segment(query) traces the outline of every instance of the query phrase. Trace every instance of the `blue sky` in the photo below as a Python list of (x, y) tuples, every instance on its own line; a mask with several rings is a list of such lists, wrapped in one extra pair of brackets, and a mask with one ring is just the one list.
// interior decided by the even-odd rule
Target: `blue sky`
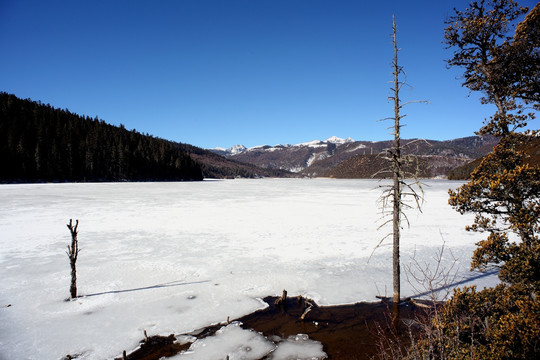
[[(167, 139), (209, 148), (220, 146), (298, 143), (332, 136), (351, 137), (357, 140), (389, 140), (388, 123), (376, 121), (394, 114), (392, 104), (387, 99), (390, 93), (392, 50), (391, 36), (392, 15), (396, 16), (398, 29), (399, 61), (407, 74), (408, 86), (401, 93), (403, 101), (428, 100), (431, 104), (412, 104), (405, 109), (403, 137), (445, 140), (472, 135), (494, 111), (493, 105), (481, 105), (477, 97), (459, 84), (460, 69), (447, 69), (445, 61), (452, 54), (443, 44), (444, 20), (453, 13), (452, 8), (464, 9), (469, 1), (228, 0), (126, 1), (54, 1), (0, 0), (0, 90), (85, 115)], [(521, 6), (534, 6), (536, 1), (520, 1)], [(537, 119), (529, 126), (539, 127)]]

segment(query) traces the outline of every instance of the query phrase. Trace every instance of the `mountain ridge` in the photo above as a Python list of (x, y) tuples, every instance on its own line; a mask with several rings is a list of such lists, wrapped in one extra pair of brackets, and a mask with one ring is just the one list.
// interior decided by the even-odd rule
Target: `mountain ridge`
[(293, 145), (288, 143), (286, 144), (277, 144), (272, 146), (267, 144), (250, 147), (247, 147), (241, 144), (236, 144), (228, 148), (218, 147), (207, 149), (220, 155), (235, 155), (244, 151), (250, 151), (258, 149), (279, 148), (285, 148), (299, 146), (316, 146), (327, 143), (342, 144), (356, 141), (350, 137), (343, 139), (336, 136), (331, 136), (325, 140), (321, 140), (315, 139), (311, 141), (295, 144)]
[[(392, 145), (392, 141), (357, 141), (350, 138), (345, 139), (332, 136), (324, 140), (314, 140), (293, 145), (262, 145), (249, 148), (242, 145), (236, 145), (228, 149), (208, 149), (227, 158), (255, 165), (262, 168), (286, 170), (301, 176), (315, 177), (320, 176), (339, 176), (331, 171), (341, 163), (357, 156), (377, 155), (382, 153)], [(445, 177), (452, 169), (461, 166), (487, 154), (498, 142), (497, 138), (489, 136), (471, 136), (448, 140), (437, 140), (403, 139), (404, 153), (411, 154), (421, 157), (425, 169), (422, 174), (429, 177)], [(356, 164), (372, 164), (377, 159), (370, 159), (369, 162), (356, 160)], [(350, 165), (342, 168), (348, 168), (347, 173), (354, 174), (354, 166)], [(358, 169), (356, 177), (366, 173), (364, 169)]]

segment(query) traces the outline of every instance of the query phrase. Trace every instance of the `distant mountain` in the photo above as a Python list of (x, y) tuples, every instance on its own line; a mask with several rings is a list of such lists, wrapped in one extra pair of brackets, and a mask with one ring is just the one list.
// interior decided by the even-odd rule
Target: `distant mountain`
[(179, 148), (184, 151), (200, 164), (205, 178), (214, 178), (218, 179), (229, 178), (249, 178), (272, 177), (292, 177), (296, 175), (285, 170), (268, 168), (261, 168), (255, 165), (247, 163), (243, 163), (234, 159), (222, 156), (214, 150), (207, 150), (187, 144), (182, 144), (178, 143)]
[[(315, 140), (294, 145), (278, 145), (272, 146), (266, 145), (249, 148), (241, 145), (237, 145), (229, 149), (212, 150), (221, 154), (230, 159), (255, 165), (262, 168), (287, 170), (302, 176), (370, 177), (376, 172), (373, 163), (378, 157), (361, 159), (357, 157), (365, 156), (378, 155), (391, 146), (391, 141), (370, 142), (366, 141), (356, 141), (350, 138), (342, 139), (334, 136), (324, 140)], [(448, 141), (422, 140), (415, 139), (402, 141), (406, 153), (414, 154), (422, 158), (422, 163), (426, 165), (422, 175), (428, 177), (445, 176), (451, 170), (469, 162), (488, 153), (498, 141), (495, 137), (472, 136)], [(337, 166), (352, 158), (352, 162), (358, 165), (344, 164), (339, 168)], [(349, 169), (343, 174), (338, 171), (341, 169)]]
[(301, 172), (315, 162), (332, 155), (335, 149), (339, 146), (354, 143), (353, 138), (343, 139), (333, 136), (323, 141), (318, 140), (292, 145), (288, 144), (284, 145), (279, 144), (274, 146), (264, 145), (248, 148), (242, 145), (236, 145), (228, 149), (212, 149), (210, 150), (229, 158), (242, 162), (252, 164), (262, 168), (279, 169), (302, 174)]
[(234, 146), (227, 149), (223, 148), (217, 148), (211, 149), (209, 150), (220, 155), (225, 156), (235, 155), (244, 151), (248, 149), (245, 146), (241, 145), (234, 145)]
[(243, 145), (235, 145), (232, 147), (226, 149), (224, 148), (214, 148), (209, 150), (220, 155), (229, 157), (231, 156), (240, 154), (247, 151), (252, 151), (263, 150), (274, 151), (282, 148), (307, 147), (318, 148), (327, 144), (334, 144), (338, 145), (353, 142), (355, 141), (349, 137), (348, 139), (343, 139), (333, 136), (323, 141), (315, 140), (309, 142), (292, 145), (288, 144), (284, 145), (279, 144), (274, 146), (264, 145), (248, 148)]

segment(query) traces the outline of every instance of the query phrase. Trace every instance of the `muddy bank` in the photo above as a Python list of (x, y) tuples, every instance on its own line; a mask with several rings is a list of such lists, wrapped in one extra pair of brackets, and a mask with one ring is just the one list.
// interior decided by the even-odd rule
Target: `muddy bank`
[[(230, 321), (240, 321), (244, 329), (253, 329), (269, 337), (276, 335), (285, 339), (290, 335), (307, 334), (309, 338), (321, 342), (329, 359), (370, 359), (376, 357), (378, 350), (377, 346), (380, 335), (377, 330), (378, 323), (383, 332), (389, 330), (391, 305), (384, 301), (373, 303), (358, 303), (350, 305), (334, 306), (319, 306), (310, 299), (288, 297), (285, 301), (280, 297), (268, 297), (263, 299), (269, 306), (265, 309), (257, 311), (238, 319), (230, 319)], [(155, 360), (165, 357), (169, 357), (188, 349), (190, 344), (179, 344), (172, 333), (169, 337), (154, 336), (142, 341), (140, 348), (125, 356), (128, 360)], [(401, 319), (413, 318), (417, 312), (422, 310), (408, 302), (401, 305)], [(194, 336), (199, 339), (212, 335), (225, 324), (221, 324), (202, 329), (189, 335)], [(403, 331), (404, 340), (408, 338), (408, 334)]]

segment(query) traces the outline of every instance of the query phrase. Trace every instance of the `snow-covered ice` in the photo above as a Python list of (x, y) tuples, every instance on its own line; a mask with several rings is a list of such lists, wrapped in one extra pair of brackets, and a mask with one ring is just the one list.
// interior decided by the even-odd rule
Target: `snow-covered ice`
[(240, 327), (242, 323), (234, 322), (223, 327), (217, 331), (215, 335), (198, 340), (193, 343), (187, 351), (173, 357), (170, 359), (183, 360), (193, 360), (226, 359), (234, 360), (238, 359), (247, 360), (255, 360), (265, 358), (273, 360), (316, 360), (325, 359), (327, 356), (323, 349), (323, 345), (319, 342), (310, 339), (307, 334), (290, 335), (286, 340), (274, 335), (271, 341), (261, 334), (249, 329), (244, 329)]
[[(69, 354), (85, 359), (111, 358), (136, 348), (145, 330), (151, 335), (181, 334), (209, 325), (240, 317), (265, 306), (258, 298), (280, 294), (285, 288), (291, 296), (299, 294), (313, 299), (322, 306), (376, 300), (374, 295), (392, 295), (391, 246), (381, 247), (368, 259), (377, 243), (390, 229), (376, 230), (381, 223), (377, 200), (380, 195), (379, 182), (370, 180), (290, 179), (260, 179), (169, 183), (18, 184), (0, 185), (0, 359), (59, 359)], [(427, 181), (423, 214), (413, 210), (408, 213), (411, 227), (402, 232), (401, 257), (404, 267), (414, 259), (419, 264), (432, 263), (444, 240), (447, 251), (441, 262), (445, 267), (455, 263), (459, 285), (492, 286), (498, 282), (495, 274), (485, 276), (468, 272), (472, 252), (481, 235), (466, 232), (463, 227), (473, 221), (472, 216), (462, 216), (447, 205), (447, 189), (458, 187), (459, 182)], [(79, 299), (65, 302), (69, 295), (70, 271), (65, 249), (70, 242), (70, 234), (66, 226), (70, 218), (79, 219), (80, 252), (77, 267)], [(420, 295), (423, 289), (402, 279), (402, 296)]]
[(180, 360), (199, 360), (218, 359), (225, 358), (227, 354), (230, 360), (255, 360), (260, 359), (267, 355), (277, 347), (262, 335), (252, 330), (242, 329), (239, 323), (233, 323), (223, 327), (213, 336), (196, 341), (190, 346), (189, 350), (172, 358)]
[(270, 354), (269, 358), (272, 360), (287, 360), (291, 359), (300, 360), (314, 360), (326, 358), (326, 354), (323, 350), (323, 345), (319, 342), (310, 340), (308, 335), (304, 334), (290, 335), (285, 341), (279, 342), (277, 348)]

